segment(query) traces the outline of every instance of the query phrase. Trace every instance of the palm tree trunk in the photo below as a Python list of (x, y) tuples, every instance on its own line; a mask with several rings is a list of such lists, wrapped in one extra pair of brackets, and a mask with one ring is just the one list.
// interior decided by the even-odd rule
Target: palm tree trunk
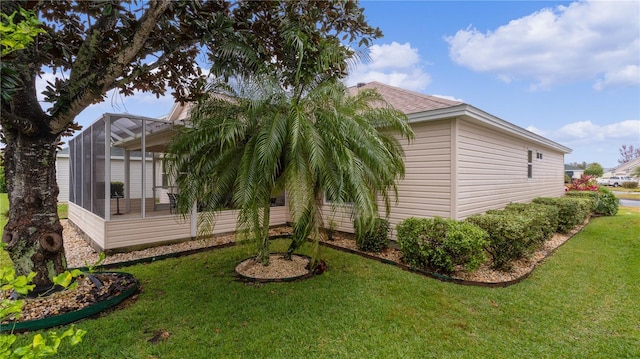
[(20, 132), (5, 128), (3, 132), (7, 138), (5, 152), (5, 171), (10, 210), (7, 223), (4, 230), (2, 239), (14, 264), (17, 275), (27, 275), (32, 271), (36, 273), (33, 283), (40, 287), (51, 286), (52, 277), (66, 270), (66, 261), (62, 237), (62, 229), (57, 212), (57, 198), (59, 190), (56, 180), (56, 151), (59, 137), (54, 135), (44, 136), (40, 134), (35, 136), (26, 135)]
[(268, 202), (263, 208), (263, 217), (261, 226), (258, 232), (260, 236), (260, 241), (257, 258), (259, 262), (261, 262), (265, 266), (269, 265), (270, 254), (269, 245), (269, 234), (270, 212), (270, 206)]
[(315, 198), (315, 207), (310, 208), (310, 213), (308, 213), (309, 221), (305, 223), (294, 223), (294, 230), (293, 239), (285, 255), (285, 259), (291, 260), (293, 253), (311, 236), (313, 240), (314, 247), (313, 248), (313, 256), (317, 255), (317, 249), (319, 246), (320, 237), (324, 235), (324, 232), (319, 230), (325, 226), (322, 217), (323, 195), (322, 191), (316, 191)]

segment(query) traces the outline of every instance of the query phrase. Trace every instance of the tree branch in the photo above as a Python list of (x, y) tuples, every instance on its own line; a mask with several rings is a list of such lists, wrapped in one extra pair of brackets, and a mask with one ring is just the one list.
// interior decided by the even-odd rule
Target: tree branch
[(123, 71), (135, 58), (148, 51), (143, 51), (145, 43), (151, 33), (157, 25), (158, 20), (171, 4), (170, 0), (149, 1), (149, 7), (140, 19), (140, 24), (131, 40), (119, 53), (114, 56), (114, 60), (104, 73), (104, 77), (95, 79), (95, 84), (98, 85), (90, 90), (85, 87), (79, 87), (71, 97), (71, 102), (68, 109), (56, 115), (50, 123), (50, 129), (52, 133), (58, 133), (64, 131), (68, 125), (72, 123), (76, 116), (103, 94), (112, 89), (117, 78), (123, 76)]

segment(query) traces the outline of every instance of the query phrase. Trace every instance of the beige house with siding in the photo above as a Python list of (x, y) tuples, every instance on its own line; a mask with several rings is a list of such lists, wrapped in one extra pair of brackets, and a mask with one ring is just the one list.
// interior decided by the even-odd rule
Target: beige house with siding
[[(564, 192), (564, 155), (570, 153), (571, 149), (503, 120), (468, 104), (413, 92), (375, 82), (354, 86), (351, 91), (374, 87), (393, 107), (406, 113), (415, 133), (415, 139), (405, 146), (406, 177), (399, 182), (398, 203), (392, 207), (390, 218), (392, 228), (405, 218), (438, 216), (459, 219), (491, 209), (502, 208), (512, 202), (527, 202), (538, 196), (561, 196)], [(111, 133), (110, 141), (92, 137), (88, 140), (83, 137), (71, 144), (71, 185), (69, 209), (69, 219), (87, 235), (89, 241), (99, 250), (118, 250), (189, 239), (197, 236), (197, 210), (182, 218), (170, 213), (167, 204), (160, 202), (158, 192), (173, 190), (157, 169), (161, 162), (163, 146), (176, 128), (188, 122), (189, 105), (176, 104), (169, 115), (162, 119), (151, 119), (138, 116), (107, 114), (88, 129), (91, 134)], [(125, 169), (125, 189), (135, 176), (141, 176), (139, 196), (129, 192), (121, 200), (123, 215), (115, 215), (115, 199), (104, 198), (107, 183), (111, 172), (110, 158), (100, 154), (109, 153), (109, 145), (125, 149), (125, 168), (130, 168), (130, 151), (148, 152), (153, 160), (151, 188), (146, 184), (145, 174)], [(328, 202), (324, 208), (325, 224), (334, 221), (338, 230), (353, 232), (349, 206), (334, 212)], [(236, 211), (228, 210), (218, 216), (215, 234), (235, 231)], [(289, 218), (284, 195), (271, 210), (271, 225), (286, 224)], [(90, 169), (74, 167), (74, 158), (86, 165), (87, 154), (101, 158)], [(81, 186), (88, 178), (92, 186)]]
[[(438, 216), (456, 219), (463, 219), (473, 214), (482, 213), (490, 209), (499, 209), (512, 202), (528, 202), (539, 196), (561, 196), (564, 192), (564, 155), (570, 153), (571, 149), (501, 119), (468, 104), (414, 92), (376, 82), (354, 86), (351, 91), (370, 88), (376, 89), (389, 104), (407, 114), (415, 134), (415, 139), (405, 147), (406, 178), (399, 182), (398, 203), (392, 207), (389, 220), (393, 229), (402, 220), (409, 217), (431, 217)], [(353, 231), (351, 222), (347, 213), (334, 213), (326, 205), (325, 217), (336, 222), (340, 230)]]

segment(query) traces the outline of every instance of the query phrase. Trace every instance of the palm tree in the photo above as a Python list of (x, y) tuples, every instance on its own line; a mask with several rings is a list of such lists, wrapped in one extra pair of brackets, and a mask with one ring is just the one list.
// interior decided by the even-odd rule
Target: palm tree
[(396, 181), (404, 176), (403, 149), (398, 139), (414, 137), (405, 115), (387, 105), (374, 90), (364, 90), (351, 94), (344, 85), (336, 81), (326, 81), (309, 89), (298, 88), (288, 91), (275, 82), (251, 79), (234, 87), (216, 88), (216, 95), (197, 104), (191, 114), (192, 126), (179, 132), (168, 147), (166, 161), (167, 170), (174, 175), (181, 192), (177, 206), (179, 212), (187, 214), (195, 203), (206, 208), (199, 227), (207, 231), (213, 228), (216, 213), (229, 203), (239, 210), (238, 234), (258, 244), (257, 259), (267, 266), (269, 258), (268, 238), (270, 198), (285, 191), (293, 229), (293, 241), (287, 253), (288, 258), (308, 237), (317, 245), (324, 225), (321, 210), (325, 193), (335, 208), (348, 204), (364, 226), (372, 227), (381, 201), (388, 215), (393, 195), (397, 195)]

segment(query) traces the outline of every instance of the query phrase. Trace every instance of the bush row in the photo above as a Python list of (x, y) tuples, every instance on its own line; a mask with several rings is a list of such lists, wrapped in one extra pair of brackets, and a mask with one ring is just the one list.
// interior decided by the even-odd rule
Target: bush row
[[(556, 232), (567, 233), (581, 223), (592, 213), (603, 215), (616, 215), (620, 201), (607, 188), (601, 188), (597, 191), (569, 191), (566, 196), (558, 198), (544, 197), (535, 198), (530, 204), (512, 203), (501, 210), (490, 210), (483, 214), (473, 215), (462, 221), (440, 218), (407, 218), (397, 226), (397, 242), (405, 263), (424, 269), (442, 273), (450, 273), (459, 268), (469, 271), (477, 269), (486, 259), (486, 254), (490, 256), (494, 268), (507, 271), (513, 261), (530, 255), (546, 241), (552, 238)], [(390, 224), (387, 220), (378, 218), (366, 226), (359, 219), (354, 222), (357, 246), (361, 251), (378, 252), (388, 248)]]
[[(451, 273), (458, 265), (467, 270), (475, 270), (484, 260), (486, 252), (490, 256), (494, 268), (508, 271), (513, 261), (530, 255), (557, 232), (567, 233), (585, 220), (592, 212), (614, 214), (617, 209), (617, 201), (611, 200), (610, 191), (606, 190), (595, 194), (591, 191), (559, 198), (540, 197), (527, 204), (515, 203), (509, 204), (504, 210), (491, 210), (486, 213), (471, 216), (464, 221), (460, 221), (438, 218), (409, 218), (397, 225), (397, 241), (406, 263), (417, 267), (442, 273)], [(616, 207), (615, 211), (611, 211), (611, 206)]]
[(528, 256), (534, 252), (541, 244), (552, 237), (558, 227), (558, 217), (559, 211), (555, 206), (532, 203), (527, 204), (511, 203), (503, 210), (493, 210), (486, 213), (469, 217), (467, 221), (476, 225), (486, 231), (489, 235), (489, 243), (486, 248), (491, 257), (495, 269), (508, 270), (512, 261)]
[(604, 187), (599, 187), (597, 191), (570, 191), (566, 192), (566, 196), (576, 198), (589, 198), (592, 202), (591, 211), (597, 215), (612, 216), (618, 212), (620, 201), (610, 190)]
[(594, 205), (593, 200), (588, 198), (574, 197), (568, 197), (539, 197), (533, 199), (533, 203), (555, 206), (558, 210), (558, 225), (555, 231), (562, 233), (567, 233), (585, 220), (589, 216)]

